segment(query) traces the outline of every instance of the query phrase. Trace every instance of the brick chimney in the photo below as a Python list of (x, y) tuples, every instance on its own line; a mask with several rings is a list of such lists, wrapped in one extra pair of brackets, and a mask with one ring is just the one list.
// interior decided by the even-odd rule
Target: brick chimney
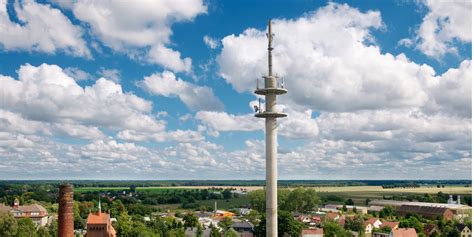
[(59, 205), (58, 214), (58, 237), (74, 237), (74, 227), (73, 206), (74, 202), (73, 195), (73, 186), (70, 184), (64, 184), (59, 186), (59, 194), (58, 201)]

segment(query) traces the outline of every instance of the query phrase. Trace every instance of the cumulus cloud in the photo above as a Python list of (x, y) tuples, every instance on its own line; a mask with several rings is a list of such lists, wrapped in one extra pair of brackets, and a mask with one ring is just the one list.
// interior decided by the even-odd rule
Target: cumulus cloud
[[(329, 5), (295, 20), (274, 20), (273, 27), (275, 34), (274, 67), (277, 73), (284, 78), (290, 93), (281, 97), (283, 102), (313, 110), (338, 111), (410, 107), (423, 105), (428, 99), (418, 81), (434, 75), (434, 69), (425, 65), (418, 65), (410, 61), (403, 55), (394, 56), (388, 53), (382, 54), (377, 46), (371, 43), (373, 39), (370, 33), (371, 29), (383, 28), (380, 13), (376, 11), (361, 12), (346, 5), (331, 3)], [(266, 71), (266, 39), (264, 30), (248, 29), (238, 36), (232, 35), (222, 38), (223, 49), (217, 59), (222, 77), (239, 92), (252, 91), (255, 87), (255, 78)]]
[(140, 58), (149, 62), (158, 64), (170, 70), (177, 72), (189, 72), (191, 69), (191, 58), (182, 58), (180, 53), (170, 48), (170, 37), (172, 33), (171, 27), (174, 23), (192, 21), (196, 16), (207, 12), (207, 8), (201, 0), (195, 0), (183, 2), (177, 1), (142, 1), (138, 2), (104, 1), (81, 1), (70, 3), (59, 1), (58, 2), (63, 8), (70, 9), (78, 20), (85, 22), (90, 26), (91, 32), (96, 38), (115, 51), (126, 53), (133, 58)]
[(83, 33), (80, 27), (72, 24), (71, 22), (61, 11), (46, 4), (41, 4), (34, 1), (18, 1), (14, 3), (14, 12), (21, 23), (12, 22), (7, 11), (7, 0), (1, 0), (0, 3), (0, 33), (0, 45), (3, 50), (18, 50), (44, 52), (50, 54), (61, 51), (71, 55), (82, 57), (91, 57), (91, 54), (83, 38)]
[(211, 36), (205, 35), (203, 38), (204, 43), (210, 48), (212, 49), (216, 49), (219, 45), (219, 41), (210, 37)]
[(416, 48), (428, 56), (435, 58), (439, 58), (448, 53), (457, 54), (456, 42), (465, 43), (470, 43), (472, 40), (472, 22), (471, 1), (446, 1), (426, 0), (422, 3), (428, 8), (428, 12), (416, 33), (415, 39), (401, 39), (405, 42), (403, 43), (410, 42), (410, 44), (416, 43)]
[[(264, 120), (256, 118), (253, 114), (237, 115), (229, 114), (225, 112), (204, 111), (200, 111), (196, 114), (195, 118), (212, 131), (222, 132), (237, 131), (255, 131), (264, 129)], [(313, 138), (317, 136), (319, 131), (316, 119), (312, 118), (312, 111), (308, 110), (300, 112), (292, 110), (287, 111), (290, 117), (279, 120), (278, 134), (284, 137), (292, 139), (302, 139)]]
[(139, 82), (140, 87), (153, 94), (168, 97), (178, 97), (190, 110), (223, 110), (223, 105), (220, 101), (214, 94), (211, 88), (206, 86), (199, 86), (175, 77), (175, 74), (169, 71), (165, 71), (162, 73), (156, 73), (145, 77), (144, 80)]
[(34, 66), (27, 64), (20, 67), (18, 71), (18, 80), (5, 76), (0, 76), (2, 87), (0, 91), (0, 97), (4, 98), (1, 104), (1, 108), (19, 114), (26, 119), (45, 122), (67, 123), (70, 121), (87, 126), (97, 126), (112, 129), (127, 129), (153, 131), (164, 131), (165, 124), (151, 116), (151, 102), (145, 100), (130, 93), (124, 93), (120, 85), (101, 77), (93, 85), (84, 87), (79, 86), (74, 79), (69, 76), (59, 66), (45, 64)]

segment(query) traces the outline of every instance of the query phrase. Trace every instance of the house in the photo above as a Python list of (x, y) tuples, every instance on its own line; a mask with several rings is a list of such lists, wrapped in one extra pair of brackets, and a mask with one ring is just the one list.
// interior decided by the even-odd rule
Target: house
[(317, 228), (313, 229), (303, 229), (301, 232), (301, 237), (322, 237), (324, 236), (323, 229), (321, 228)]
[(239, 233), (253, 233), (254, 229), (254, 225), (251, 223), (247, 221), (242, 221), (240, 222), (233, 222), (231, 226), (231, 228), (232, 228)]
[(27, 218), (31, 219), (36, 226), (45, 226), (48, 222), (48, 213), (46, 209), (42, 206), (38, 204), (24, 205), (20, 205), (19, 200), (15, 199), (12, 206), (7, 206), (3, 204), (0, 204), (0, 213), (10, 213), (17, 219), (23, 218)]
[(389, 237), (418, 237), (416, 230), (413, 228), (397, 228), (399, 229), (395, 229), (390, 233)]
[(87, 230), (86, 237), (116, 237), (116, 232), (114, 228), (111, 223), (110, 216), (110, 214), (101, 212), (100, 203), (99, 204), (99, 211), (96, 213), (89, 213), (87, 220)]
[(397, 210), (396, 210), (399, 215), (404, 216), (410, 213), (415, 214), (417, 214), (426, 218), (435, 219), (440, 216), (444, 219), (447, 220), (451, 220), (453, 217), (453, 212), (449, 209), (445, 207), (425, 206), (401, 205)]
[(380, 228), (380, 227), (382, 223), (378, 218), (369, 218), (366, 222), (371, 224), (376, 228)]
[(438, 225), (430, 224), (426, 224), (423, 229), (423, 232), (427, 237), (436, 235), (437, 234), (435, 233), (440, 234), (439, 230), (437, 226)]
[(457, 226), (456, 224), (456, 227), (459, 232), (461, 237), (470, 237), (472, 236), (472, 232), (470, 228), (466, 225), (462, 224), (458, 224)]
[(383, 222), (380, 226), (380, 228), (382, 228), (386, 226), (390, 228), (392, 230), (397, 229), (399, 225), (399, 222), (394, 222), (387, 221)]
[(367, 234), (373, 233), (372, 232), (375, 227), (376, 228), (381, 228), (379, 227), (383, 224), (382, 223), (378, 218), (369, 218), (368, 220), (364, 221), (363, 225), (365, 230), (364, 232)]
[(311, 220), (310, 216), (305, 215), (301, 215), (297, 217), (297, 220), (304, 223), (310, 223), (311, 221)]
[(325, 217), (326, 221), (338, 221), (340, 217), (341, 216), (337, 213), (332, 212), (328, 212)]

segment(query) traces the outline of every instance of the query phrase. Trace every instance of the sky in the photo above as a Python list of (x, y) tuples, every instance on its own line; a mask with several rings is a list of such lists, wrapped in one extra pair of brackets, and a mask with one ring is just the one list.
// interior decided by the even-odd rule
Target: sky
[(272, 18), (274, 71), (283, 79), (289, 93), (278, 97), (279, 108), (289, 116), (278, 120), (278, 179), (471, 179), (472, 158), (472, 6), (469, 0), (437, 1), (329, 1), (301, 0), (219, 1), (215, 0), (63, 1), (0, 0), (0, 179), (265, 179), (264, 120), (254, 117), (253, 106), (259, 103), (254, 92), (257, 80), (267, 72), (267, 21)]

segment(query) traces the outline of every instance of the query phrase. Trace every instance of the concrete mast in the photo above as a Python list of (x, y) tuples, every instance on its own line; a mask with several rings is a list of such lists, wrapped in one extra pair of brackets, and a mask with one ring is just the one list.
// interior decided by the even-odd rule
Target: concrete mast
[(288, 91), (283, 87), (283, 83), (279, 83), (279, 78), (272, 73), (272, 43), (273, 37), (271, 24), (271, 20), (268, 21), (268, 31), (267, 35), (268, 41), (268, 75), (263, 76), (265, 88), (258, 88), (258, 80), (257, 83), (257, 88), (255, 91), (256, 94), (265, 96), (265, 108), (264, 112), (259, 106), (256, 112), (255, 116), (259, 118), (265, 118), (266, 153), (266, 234), (267, 237), (278, 237), (277, 228), (277, 213), (278, 209), (277, 202), (277, 118), (287, 117), (287, 115), (276, 110), (276, 99), (277, 95), (285, 94)]

